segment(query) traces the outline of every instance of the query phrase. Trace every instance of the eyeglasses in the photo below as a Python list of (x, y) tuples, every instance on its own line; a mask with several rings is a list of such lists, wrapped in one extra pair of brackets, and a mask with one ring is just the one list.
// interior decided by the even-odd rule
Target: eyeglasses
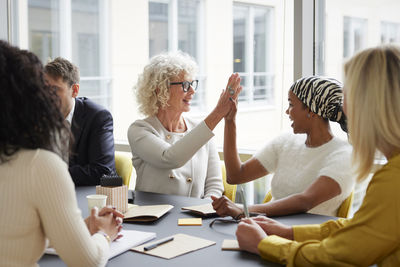
[(188, 92), (191, 86), (195, 92), (196, 91), (198, 84), (198, 80), (194, 80), (191, 82), (186, 81), (180, 82), (176, 82), (170, 83), (170, 85), (174, 85), (181, 84), (182, 85), (182, 89), (184, 92)]

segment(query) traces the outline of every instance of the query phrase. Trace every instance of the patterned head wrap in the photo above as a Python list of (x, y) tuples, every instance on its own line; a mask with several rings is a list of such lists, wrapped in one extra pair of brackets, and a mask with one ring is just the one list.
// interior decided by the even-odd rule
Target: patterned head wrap
[(334, 79), (315, 76), (310, 76), (298, 80), (292, 85), (290, 89), (311, 111), (320, 116), (331, 121), (339, 123), (343, 131), (347, 132), (347, 120), (342, 108), (343, 106), (343, 92), (341, 83)]

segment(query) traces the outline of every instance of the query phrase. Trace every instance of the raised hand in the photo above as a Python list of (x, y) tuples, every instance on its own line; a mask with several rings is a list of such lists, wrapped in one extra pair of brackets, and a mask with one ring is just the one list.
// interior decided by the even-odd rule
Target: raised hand
[[(209, 129), (213, 130), (220, 121), (223, 118), (228, 115), (232, 108), (236, 108), (235, 106), (238, 95), (241, 91), (240, 80), (241, 80), (238, 74), (236, 73), (231, 75), (228, 81), (226, 89), (222, 90), (220, 97), (216, 106), (210, 114), (204, 120)], [(230, 114), (233, 115), (235, 114)]]
[(227, 84), (226, 89), (223, 90), (220, 96), (220, 98), (215, 109), (222, 117), (225, 117), (230, 111), (237, 97), (241, 90), (240, 82), (241, 80), (240, 75), (236, 73), (231, 75), (229, 79)]

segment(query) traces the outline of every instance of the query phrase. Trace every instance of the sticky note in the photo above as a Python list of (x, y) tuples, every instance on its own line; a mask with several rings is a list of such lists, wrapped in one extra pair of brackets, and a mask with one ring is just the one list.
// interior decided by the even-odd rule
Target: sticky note
[(227, 239), (223, 240), (223, 241), (221, 249), (224, 250), (240, 250), (239, 245), (237, 240), (228, 240)]
[(202, 218), (181, 218), (179, 219), (178, 220), (178, 225), (181, 226), (201, 226), (202, 224)]

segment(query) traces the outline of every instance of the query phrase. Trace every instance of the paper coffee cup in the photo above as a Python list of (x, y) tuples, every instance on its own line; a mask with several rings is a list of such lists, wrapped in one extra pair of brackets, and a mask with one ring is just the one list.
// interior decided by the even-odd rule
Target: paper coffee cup
[(95, 195), (88, 195), (87, 198), (88, 202), (88, 206), (89, 214), (90, 214), (93, 207), (97, 207), (99, 210), (104, 207), (106, 206), (106, 204), (107, 196), (105, 195), (93, 194)]

